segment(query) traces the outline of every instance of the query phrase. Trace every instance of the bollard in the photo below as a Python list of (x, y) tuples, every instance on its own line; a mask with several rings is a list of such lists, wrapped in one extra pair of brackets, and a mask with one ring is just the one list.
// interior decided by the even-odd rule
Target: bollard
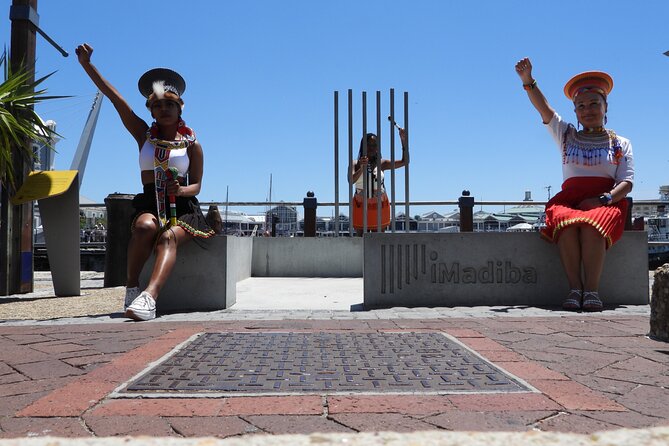
[(631, 197), (627, 197), (624, 199), (626, 199), (628, 206), (627, 210), (627, 214), (625, 217), (625, 226), (624, 230), (626, 231), (633, 230), (634, 228), (632, 215), (633, 211), (633, 198)]
[(307, 191), (307, 197), (303, 198), (304, 216), (304, 237), (316, 237), (316, 219), (317, 199), (312, 191)]
[(109, 287), (122, 286), (126, 284), (127, 276), (127, 250), (131, 235), (131, 230), (132, 218), (135, 212), (132, 202), (134, 195), (122, 194), (109, 194), (104, 201), (106, 206), (107, 218), (108, 221), (107, 232), (104, 277), (104, 287)]
[(470, 192), (467, 190), (462, 190), (462, 196), (458, 200), (460, 216), (460, 232), (473, 232), (473, 219), (474, 197), (470, 197)]

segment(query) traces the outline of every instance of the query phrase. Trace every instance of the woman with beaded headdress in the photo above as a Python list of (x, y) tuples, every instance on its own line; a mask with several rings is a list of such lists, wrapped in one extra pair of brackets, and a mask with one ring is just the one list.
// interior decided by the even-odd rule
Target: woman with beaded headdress
[(539, 113), (557, 144), (562, 158), (563, 182), (561, 191), (546, 204), (546, 226), (541, 232), (542, 236), (549, 241), (557, 244), (561, 260), (571, 289), (562, 305), (565, 310), (602, 311), (603, 304), (598, 291), (606, 250), (622, 236), (627, 212), (626, 196), (632, 190), (634, 178), (633, 155), (631, 142), (607, 128), (608, 96), (613, 87), (613, 80), (607, 73), (596, 71), (580, 73), (569, 80), (564, 88), (564, 93), (573, 104), (577, 120), (577, 127), (563, 121), (550, 105), (540, 90), (532, 74), (532, 64), (526, 57), (515, 64), (515, 69), (521, 80), (531, 102)]
[[(200, 191), (203, 172), (203, 151), (193, 132), (181, 118), (184, 103), (181, 97), (185, 89), (185, 82), (179, 74), (169, 69), (157, 68), (147, 72), (139, 79), (139, 90), (146, 99), (146, 105), (154, 121), (150, 126), (133, 112), (130, 106), (114, 87), (102, 76), (91, 62), (93, 48), (86, 43), (75, 48), (79, 62), (98, 89), (109, 99), (117, 111), (124, 126), (137, 142), (143, 192), (134, 198), (133, 203), (136, 212), (132, 224), (132, 234), (128, 249), (128, 261), (126, 290), (124, 306), (126, 316), (135, 320), (147, 320), (155, 318), (156, 301), (176, 261), (177, 247), (192, 239), (206, 239), (215, 234), (207, 224), (195, 197)], [(139, 274), (152, 251), (155, 251), (156, 260), (149, 282), (144, 290), (139, 290)]]

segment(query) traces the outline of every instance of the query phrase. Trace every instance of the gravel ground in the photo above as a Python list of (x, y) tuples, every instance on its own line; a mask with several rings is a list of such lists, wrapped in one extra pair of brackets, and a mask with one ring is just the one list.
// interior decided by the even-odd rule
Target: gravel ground
[(34, 272), (34, 292), (26, 294), (0, 297), (0, 320), (47, 320), (68, 317), (90, 316), (103, 315), (122, 311), (125, 287), (103, 288), (103, 272), (81, 272), (81, 295), (69, 297), (55, 297), (49, 272)]

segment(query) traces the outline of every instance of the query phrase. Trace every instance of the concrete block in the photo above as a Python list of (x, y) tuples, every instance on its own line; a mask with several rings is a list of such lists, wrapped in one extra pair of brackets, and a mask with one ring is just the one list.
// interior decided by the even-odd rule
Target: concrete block
[(252, 276), (257, 277), (362, 277), (363, 253), (363, 238), (355, 237), (309, 238), (299, 238), (279, 237), (273, 238), (255, 237), (253, 243)]
[[(569, 289), (556, 246), (541, 240), (537, 233), (413, 233), (407, 234), (371, 233), (364, 236), (364, 308), (415, 307), (492, 306), (505, 305), (560, 306)], [(600, 294), (606, 305), (648, 304), (647, 236), (645, 231), (628, 231), (607, 253), (600, 289)]]
[[(163, 288), (157, 301), (157, 312), (185, 311), (189, 310), (206, 311), (230, 308), (236, 301), (236, 283), (251, 276), (252, 237), (216, 236), (205, 241), (206, 247), (199, 246), (197, 241), (192, 241), (180, 247), (174, 269)], [(140, 288), (144, 288), (148, 283), (155, 261), (153, 254), (145, 265), (140, 276)]]

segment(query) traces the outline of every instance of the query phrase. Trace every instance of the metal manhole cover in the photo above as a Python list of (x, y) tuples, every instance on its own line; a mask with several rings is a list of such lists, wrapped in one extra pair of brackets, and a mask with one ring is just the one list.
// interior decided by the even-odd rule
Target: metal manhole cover
[(244, 395), (250, 394), (359, 393), (459, 393), (526, 392), (533, 390), (520, 380), (506, 373), (445, 334), (441, 333), (204, 333), (181, 349), (175, 351), (164, 360), (130, 383), (118, 396), (145, 394), (164, 394), (168, 396), (182, 396), (186, 394), (217, 393)]

